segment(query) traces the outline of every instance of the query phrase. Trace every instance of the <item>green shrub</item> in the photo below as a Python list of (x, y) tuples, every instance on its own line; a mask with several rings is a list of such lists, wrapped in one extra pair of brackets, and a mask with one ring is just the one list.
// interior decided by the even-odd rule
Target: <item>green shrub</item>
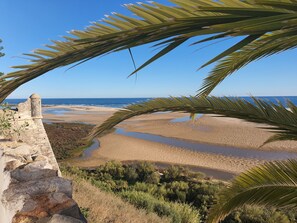
[(160, 181), (160, 176), (159, 172), (154, 172), (149, 175), (147, 177), (145, 181), (146, 183), (153, 184), (158, 184)]
[(172, 204), (175, 214), (176, 213), (174, 217), (173, 218), (173, 222), (178, 223), (178, 222), (185, 223), (193, 223), (200, 222), (200, 216), (198, 211), (190, 206), (186, 204), (185, 204), (176, 203)]
[(114, 185), (113, 191), (117, 192), (120, 191), (127, 190), (129, 187), (128, 182), (124, 180), (118, 180), (113, 182), (115, 182), (115, 187)]
[(86, 208), (80, 207), (80, 210), (83, 215), (86, 219), (88, 218), (90, 209), (88, 208)]
[(124, 172), (125, 170), (121, 163), (116, 161), (109, 161), (104, 165), (102, 170), (103, 172), (108, 174), (111, 175), (112, 179), (117, 179), (115, 180), (123, 179), (124, 177)]
[(186, 198), (188, 193), (189, 186), (187, 182), (181, 181), (174, 181), (170, 183), (168, 183), (166, 184), (167, 192), (167, 198), (173, 201), (186, 202)]
[(135, 168), (131, 166), (127, 166), (125, 169), (124, 176), (125, 180), (126, 180), (130, 183), (128, 184), (133, 184), (137, 181), (138, 177), (138, 175)]
[(156, 194), (158, 197), (167, 198), (168, 190), (167, 190), (165, 185), (164, 184), (160, 186), (159, 186), (156, 192)]
[(189, 184), (187, 182), (181, 181), (174, 181), (170, 183), (167, 183), (166, 185), (167, 187), (175, 191), (188, 191), (189, 187)]
[(154, 195), (158, 193), (158, 186), (153, 184), (149, 184), (142, 182), (137, 182), (132, 188), (134, 189), (132, 190), (138, 191), (150, 193), (152, 195)]
[(188, 170), (180, 166), (173, 165), (164, 170), (163, 176), (164, 180), (164, 181), (168, 182), (175, 181), (184, 180), (187, 175), (188, 177)]
[(223, 223), (291, 223), (295, 222), (290, 220), (287, 215), (280, 211), (278, 211), (274, 209), (270, 209), (258, 207), (245, 206), (245, 207), (233, 212), (225, 218), (222, 222)]
[(113, 180), (113, 176), (109, 173), (104, 173), (104, 172), (100, 174), (95, 177), (99, 180), (106, 181), (112, 181)]
[(200, 172), (189, 172), (189, 173), (188, 177), (193, 180), (201, 180), (205, 178), (206, 176), (204, 173)]
[[(94, 185), (102, 190), (118, 194), (124, 199), (132, 204), (149, 212), (154, 212), (161, 216), (167, 216), (171, 218), (173, 223), (185, 223), (200, 222), (205, 222), (209, 208), (213, 204), (220, 189), (226, 185), (224, 183), (210, 180), (198, 179), (201, 175), (190, 172), (183, 168), (171, 166), (164, 171), (164, 175), (160, 175), (154, 165), (144, 162), (134, 165), (123, 165), (117, 162), (110, 162), (93, 170), (83, 170), (73, 167), (61, 167), (62, 171), (71, 173), (88, 180)], [(249, 207), (245, 207), (231, 213), (222, 223), (295, 223), (297, 214), (293, 211), (280, 211), (272, 209)], [(171, 181), (168, 179), (176, 179)]]
[(102, 190), (109, 192), (112, 192), (116, 185), (114, 182), (115, 181), (109, 181), (103, 182), (105, 181), (98, 181), (93, 178), (90, 178), (89, 180), (92, 184), (93, 185), (101, 189)]
[(135, 191), (124, 191), (118, 194), (120, 195), (120, 196), (137, 207), (140, 208), (144, 209), (148, 212), (153, 212), (156, 201), (156, 199), (147, 193), (143, 192)]
[(135, 165), (135, 168), (138, 175), (138, 181), (145, 182), (146, 182), (146, 181), (152, 173), (156, 172), (156, 168), (152, 163), (146, 162), (140, 162)]
[[(16, 116), (16, 111), (12, 110), (8, 104), (6, 103), (3, 104), (0, 104), (0, 135), (5, 137), (4, 138), (7, 140), (14, 140), (18, 141), (20, 136), (22, 132), (24, 132), (27, 126), (29, 126), (28, 122), (25, 122), (21, 124), (17, 121)], [(0, 49), (1, 51), (1, 46)], [(1, 57), (1, 52), (0, 55)]]
[(148, 212), (154, 212), (161, 216), (167, 216), (171, 218), (173, 223), (196, 223), (200, 222), (199, 214), (197, 210), (194, 209), (190, 206), (186, 204), (166, 202), (166, 201), (158, 199), (149, 194), (144, 192), (134, 191), (126, 191), (119, 193), (121, 197), (125, 199), (125, 200), (139, 208), (145, 209)]
[(217, 194), (222, 187), (222, 186), (223, 185), (212, 182), (205, 181), (207, 182), (202, 182), (192, 183), (190, 184), (187, 196), (187, 203), (191, 203), (196, 207), (199, 209), (202, 218), (205, 219), (206, 216), (209, 208), (213, 204)]

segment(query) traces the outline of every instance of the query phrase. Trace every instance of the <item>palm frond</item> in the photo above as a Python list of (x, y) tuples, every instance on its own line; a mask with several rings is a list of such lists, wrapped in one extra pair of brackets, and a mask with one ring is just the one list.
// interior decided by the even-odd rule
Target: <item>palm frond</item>
[[(253, 48), (258, 47), (260, 43), (255, 39), (267, 35), (276, 36), (280, 31), (289, 30), (284, 32), (281, 41), (295, 36), (297, 20), (297, 13), (296, 2), (292, 0), (279, 1), (273, 0), (268, 1), (258, 0), (211, 1), (205, 0), (170, 0), (176, 6), (169, 6), (152, 2), (148, 4), (127, 4), (126, 7), (138, 17), (130, 17), (116, 13), (99, 22), (95, 22), (84, 31), (74, 30), (69, 33), (73, 36), (66, 36), (64, 41), (53, 41), (53, 44), (46, 49), (38, 49), (28, 55), (31, 59), (31, 64), (15, 66), (19, 70), (2, 76), (0, 80), (0, 101), (4, 100), (11, 92), (21, 85), (53, 69), (75, 63), (79, 64), (93, 58), (121, 50), (129, 49), (143, 44), (161, 41), (160, 45), (165, 48), (138, 69), (143, 68), (150, 63), (173, 50), (187, 39), (208, 34), (214, 38), (206, 38), (205, 41), (223, 38), (227, 36), (242, 36), (246, 39), (233, 46), (207, 64), (220, 60), (218, 65), (203, 86), (202, 93), (208, 93), (227, 76), (239, 68), (256, 59), (260, 59), (262, 55), (251, 57), (244, 57), (244, 53)], [(276, 48), (272, 43), (266, 45), (270, 46), (268, 55), (282, 51), (280, 42)], [(241, 61), (236, 64), (231, 60), (236, 53), (241, 53), (242, 57)], [(295, 40), (290, 40), (285, 49), (290, 49), (296, 46)], [(217, 74), (223, 66), (227, 70), (221, 74)], [(264, 41), (262, 37), (258, 41)], [(230, 58), (224, 58), (231, 54)]]
[(287, 29), (284, 30), (265, 35), (261, 38), (255, 41), (250, 44), (246, 45), (239, 50), (231, 53), (224, 57), (219, 62), (211, 71), (208, 76), (204, 80), (202, 87), (198, 90), (198, 95), (207, 95), (220, 83), (228, 76), (246, 65), (251, 62), (274, 54), (280, 53), (286, 50), (296, 48), (297, 44), (297, 29)]
[(159, 98), (137, 104), (130, 105), (116, 112), (101, 125), (94, 128), (88, 138), (93, 138), (99, 136), (123, 121), (136, 116), (157, 112), (171, 111), (172, 112), (185, 112), (193, 114), (197, 113), (206, 114), (214, 114), (246, 120), (246, 121), (270, 125), (268, 126), (263, 126), (262, 128), (267, 129), (277, 134), (273, 137), (269, 138), (267, 142), (271, 142), (277, 140), (297, 140), (297, 107), (290, 102), (287, 103), (288, 109), (281, 104), (274, 104), (271, 102), (253, 98), (253, 103), (243, 99), (237, 98), (231, 98), (223, 97), (225, 98), (211, 97), (182, 97), (180, 98), (173, 97), (169, 98)]
[[(5, 54), (1, 52), (3, 49), (2, 45), (1, 47), (0, 45), (0, 57), (4, 56)], [(0, 76), (1, 76), (5, 73), (0, 72)], [(1, 45), (2, 41), (0, 38), (0, 43)]]
[(208, 216), (207, 222), (211, 223), (215, 223), (219, 222), (234, 209), (239, 208), (245, 205), (257, 205), (269, 207), (286, 208), (297, 208), (297, 160), (287, 160), (285, 161), (278, 161), (268, 162), (262, 165), (255, 167), (248, 171), (241, 174), (234, 179), (219, 195), (215, 205), (210, 209), (210, 213)]

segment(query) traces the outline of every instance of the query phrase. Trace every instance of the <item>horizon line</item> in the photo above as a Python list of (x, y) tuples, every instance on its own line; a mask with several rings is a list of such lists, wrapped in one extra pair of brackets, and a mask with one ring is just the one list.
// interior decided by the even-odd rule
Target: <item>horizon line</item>
[[(159, 96), (161, 97), (72, 97), (74, 98), (68, 97), (63, 97), (59, 98), (51, 97), (41, 97), (41, 99), (142, 99), (153, 98), (151, 99), (158, 98), (168, 98), (172, 96), (163, 97)], [(214, 96), (217, 97), (297, 97), (297, 95), (272, 95), (274, 96), (268, 95), (260, 95), (254, 96), (256, 95), (248, 96), (244, 95), (246, 96)], [(9, 99), (12, 100), (17, 100), (30, 98), (28, 97), (26, 98), (6, 98), (5, 100)], [(185, 97), (183, 96), (173, 96), (176, 97)], [(189, 97), (191, 96), (186, 96)]]

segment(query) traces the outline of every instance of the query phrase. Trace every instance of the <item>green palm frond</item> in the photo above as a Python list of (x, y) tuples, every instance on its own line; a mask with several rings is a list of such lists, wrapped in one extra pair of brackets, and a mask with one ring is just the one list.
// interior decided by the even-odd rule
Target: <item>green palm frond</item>
[(239, 50), (227, 55), (225, 54), (219, 62), (211, 71), (205, 80), (202, 86), (199, 91), (198, 95), (207, 95), (221, 82), (228, 76), (246, 65), (251, 62), (261, 58), (265, 57), (291, 49), (295, 48), (297, 45), (297, 29), (289, 29), (287, 30), (277, 31), (272, 34), (268, 34), (263, 36), (259, 39), (243, 47)]
[[(245, 53), (251, 54), (253, 50), (261, 47), (261, 43), (265, 40), (264, 56), (283, 51), (282, 46), (287, 39), (285, 50), (296, 46), (295, 36), (297, 29), (297, 9), (295, 0), (286, 0), (280, 1), (272, 0), (268, 1), (260, 0), (231, 0), (212, 1), (208, 0), (170, 0), (176, 6), (169, 6), (152, 2), (148, 4), (127, 4), (126, 7), (138, 17), (130, 17), (116, 13), (99, 22), (94, 23), (83, 31), (74, 30), (69, 33), (73, 36), (66, 36), (64, 41), (53, 41), (54, 44), (45, 49), (38, 49), (30, 54), (24, 54), (30, 58), (31, 64), (15, 66), (19, 70), (2, 76), (0, 80), (0, 101), (4, 100), (11, 92), (21, 85), (53, 69), (75, 63), (79, 64), (95, 57), (149, 43), (157, 42), (156, 46), (164, 46), (162, 50), (136, 70), (141, 69), (174, 49), (187, 40), (197, 36), (212, 35), (198, 43), (229, 37), (241, 36), (246, 38), (205, 64), (207, 65), (214, 62), (219, 61), (217, 66), (205, 82), (202, 89), (201, 94), (209, 93), (217, 84), (234, 71), (252, 61), (261, 58), (261, 53), (250, 56), (244, 56)], [(241, 54), (241, 60), (237, 62), (231, 59)], [(279, 36), (279, 41), (271, 40)]]
[(215, 205), (210, 209), (210, 213), (208, 216), (207, 222), (212, 223), (217, 223), (221, 220), (233, 210), (241, 207), (247, 204), (281, 208), (297, 208), (297, 160), (287, 160), (285, 161), (278, 161), (268, 162), (265, 164), (255, 167), (248, 171), (241, 174), (234, 179), (219, 195)]
[[(1, 47), (0, 45), (0, 57), (4, 56), (5, 54), (1, 52), (3, 49), (2, 45)], [(2, 74), (4, 73), (0, 72), (0, 76), (4, 75)], [(0, 43), (2, 43), (2, 40), (0, 38)]]
[(171, 111), (172, 112), (185, 112), (193, 114), (197, 113), (208, 114), (213, 114), (242, 119), (246, 121), (270, 125), (261, 127), (277, 133), (270, 138), (265, 143), (277, 140), (297, 140), (297, 107), (290, 102), (287, 103), (288, 109), (281, 104), (274, 104), (270, 102), (254, 98), (252, 103), (240, 98), (231, 98), (223, 97), (225, 98), (211, 97), (186, 97), (178, 98), (172, 97), (170, 98), (158, 98), (145, 102), (128, 106), (116, 112), (101, 125), (94, 128), (88, 138), (93, 138), (101, 135), (106, 131), (112, 128), (123, 121), (136, 116), (157, 112)]

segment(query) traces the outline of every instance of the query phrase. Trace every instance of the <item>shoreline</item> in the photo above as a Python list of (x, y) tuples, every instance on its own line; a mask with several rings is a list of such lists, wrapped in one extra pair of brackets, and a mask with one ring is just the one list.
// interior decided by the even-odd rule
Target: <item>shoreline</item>
[(260, 128), (261, 126), (268, 127), (263, 125), (244, 121), (239, 119), (226, 117), (220, 117), (206, 114), (194, 121), (175, 123), (169, 122), (172, 119), (160, 120), (160, 127), (154, 128), (155, 123), (151, 123), (144, 125), (139, 124), (140, 120), (133, 123), (132, 121), (127, 124), (123, 123), (118, 126), (123, 128), (127, 131), (151, 134), (183, 140), (187, 140), (202, 144), (222, 146), (228, 146), (238, 148), (265, 151), (283, 151), (297, 153), (297, 141), (280, 141), (274, 142), (264, 145), (263, 144), (266, 140), (274, 134), (264, 129)]
[[(266, 146), (259, 149), (256, 147), (273, 134), (264, 131), (266, 130), (259, 129), (259, 125), (251, 123), (247, 123), (237, 119), (219, 117), (215, 117), (208, 115), (204, 115), (200, 118), (194, 121), (180, 122), (175, 123), (170, 120), (187, 116), (187, 113), (155, 113), (132, 118), (116, 126), (122, 128), (128, 131), (152, 134), (184, 140), (189, 140), (203, 144), (228, 146), (245, 149), (246, 148), (267, 151), (281, 151), (296, 152), (295, 150), (297, 143), (280, 142), (281, 147), (273, 146)], [(192, 151), (182, 148), (121, 135), (112, 133), (100, 138), (100, 148), (92, 152), (92, 158), (83, 161), (79, 160), (71, 161), (75, 165), (83, 167), (97, 166), (101, 163), (110, 160), (126, 161), (131, 160), (144, 160), (154, 162), (172, 163), (184, 165), (191, 165), (204, 168), (208, 168), (235, 174), (239, 173), (263, 162), (256, 159), (239, 158), (203, 152)], [(51, 106), (52, 109), (58, 108), (65, 108), (73, 110), (62, 115), (44, 114), (44, 117), (53, 121), (68, 122), (75, 122), (79, 121), (91, 124), (100, 124), (109, 117), (118, 109), (97, 108), (78, 106)], [(80, 111), (84, 111), (81, 115)]]
[(130, 161), (142, 161), (168, 163), (179, 165), (186, 165), (216, 170), (229, 173), (235, 175), (256, 165), (263, 163), (265, 162), (254, 159), (246, 159), (207, 153), (192, 151), (183, 148), (170, 146), (163, 144), (148, 141), (125, 136), (115, 134), (111, 134), (101, 138), (100, 142), (101, 148), (92, 152), (92, 157), (83, 160), (79, 159), (75, 159), (68, 162), (74, 164), (80, 167), (93, 167), (99, 164), (102, 164), (109, 160), (114, 160), (123, 162)]
[[(168, 112), (164, 113), (155, 113), (131, 118), (116, 126), (116, 128), (123, 128), (127, 131), (151, 134), (182, 140), (188, 140), (196, 143), (200, 143), (209, 145), (226, 146), (247, 149), (270, 151), (284, 151), (297, 153), (297, 141), (283, 141), (275, 142), (262, 146), (262, 144), (265, 140), (259, 140), (260, 137), (267, 138), (273, 135), (273, 133), (260, 128), (260, 124), (253, 123), (234, 118), (214, 116), (205, 114), (194, 121), (176, 122), (170, 122), (174, 119), (188, 117), (187, 113)], [(61, 106), (54, 106), (46, 107), (52, 109), (59, 108), (68, 109), (73, 110), (68, 114), (58, 115), (48, 114), (44, 115), (46, 120), (57, 122), (79, 122), (94, 125), (102, 123), (105, 120), (114, 112), (120, 110), (120, 108), (89, 106), (72, 106), (65, 105)], [(238, 140), (234, 135), (230, 140), (230, 135), (236, 133), (235, 129), (240, 129), (240, 132), (244, 133), (244, 128), (250, 132), (250, 130), (255, 131), (254, 138), (252, 139), (258, 141), (254, 143), (244, 143), (243, 138), (248, 139), (250, 136), (237, 133), (236, 136), (242, 135)], [(170, 131), (164, 131), (168, 127), (176, 129), (181, 128), (179, 132), (175, 134)], [(76, 111), (85, 111), (84, 115), (90, 116), (94, 115), (96, 117), (83, 117), (78, 113), (75, 115)], [(214, 138), (214, 134), (208, 134), (208, 132), (215, 131), (219, 128), (218, 136)], [(224, 133), (230, 126), (231, 130)], [(218, 140), (217, 139), (221, 136), (225, 137)], [(190, 134), (188, 134), (187, 130), (190, 130)], [(196, 135), (192, 133), (196, 130)], [(83, 119), (87, 119), (87, 121), (82, 121)], [(162, 128), (158, 127), (159, 124)], [(228, 133), (228, 139), (226, 136)], [(81, 120), (76, 120), (77, 118)]]
[(75, 105), (43, 105), (42, 108), (45, 109), (61, 109), (59, 108), (66, 109), (70, 109), (76, 111), (117, 111), (121, 109), (122, 108), (117, 108), (101, 106), (93, 106)]

